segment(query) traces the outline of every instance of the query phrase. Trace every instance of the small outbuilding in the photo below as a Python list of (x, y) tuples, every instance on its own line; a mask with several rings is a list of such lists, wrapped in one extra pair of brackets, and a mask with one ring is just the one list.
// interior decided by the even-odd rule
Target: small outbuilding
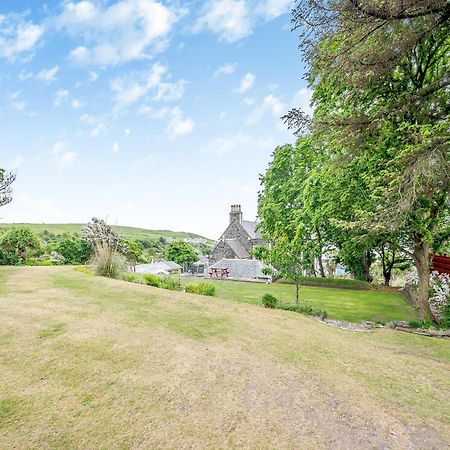
[(172, 274), (178, 274), (182, 272), (182, 267), (178, 264), (172, 261), (159, 261), (154, 263), (136, 265), (136, 272), (139, 273), (158, 275), (164, 275), (164, 276)]

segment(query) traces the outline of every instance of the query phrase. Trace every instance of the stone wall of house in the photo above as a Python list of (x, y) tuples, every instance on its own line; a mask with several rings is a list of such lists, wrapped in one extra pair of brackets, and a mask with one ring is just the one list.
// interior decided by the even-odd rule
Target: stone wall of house
[(252, 247), (248, 234), (237, 220), (234, 220), (226, 229), (222, 236), (223, 239), (237, 239), (245, 249), (249, 252), (251, 251)]
[(209, 264), (212, 264), (222, 259), (235, 258), (234, 254), (230, 248), (224, 241), (220, 241), (215, 247), (211, 253), (209, 257)]

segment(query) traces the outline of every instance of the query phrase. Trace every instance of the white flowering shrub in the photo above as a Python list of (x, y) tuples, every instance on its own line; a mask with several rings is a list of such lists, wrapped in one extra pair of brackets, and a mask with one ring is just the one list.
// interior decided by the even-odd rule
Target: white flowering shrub
[[(450, 275), (446, 274), (441, 274), (436, 271), (433, 271), (430, 276), (430, 290), (429, 299), (430, 307), (438, 316), (443, 317), (447, 310), (448, 306), (450, 303)], [(405, 278), (405, 285), (412, 293), (417, 294), (418, 286), (418, 276), (416, 271), (412, 271), (407, 274)]]
[(450, 300), (450, 275), (446, 274), (440, 274), (435, 271), (433, 271), (430, 278), (430, 296), (429, 300), (431, 305), (435, 306), (435, 307), (440, 313), (446, 306)]

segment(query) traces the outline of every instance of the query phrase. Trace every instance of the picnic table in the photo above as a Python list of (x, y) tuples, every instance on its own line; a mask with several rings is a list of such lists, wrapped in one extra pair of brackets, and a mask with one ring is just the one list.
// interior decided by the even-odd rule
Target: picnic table
[(227, 268), (211, 268), (209, 272), (209, 275), (211, 278), (215, 276), (217, 277), (226, 278), (229, 276), (229, 269)]

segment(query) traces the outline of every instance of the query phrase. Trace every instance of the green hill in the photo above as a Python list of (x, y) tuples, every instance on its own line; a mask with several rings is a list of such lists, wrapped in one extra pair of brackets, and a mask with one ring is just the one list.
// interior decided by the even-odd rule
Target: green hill
[[(124, 238), (130, 240), (143, 240), (147, 239), (156, 240), (160, 239), (161, 237), (167, 240), (182, 240), (190, 238), (193, 239), (204, 239), (206, 244), (211, 245), (213, 241), (193, 233), (185, 232), (179, 232), (167, 230), (152, 230), (141, 228), (122, 226), (112, 226), (114, 230), (120, 234)], [(80, 233), (84, 224), (47, 224), (25, 223), (17, 224), (0, 224), (0, 229), (5, 229), (13, 225), (25, 225), (30, 227), (37, 233), (42, 233), (45, 231), (55, 234), (74, 233)]]

